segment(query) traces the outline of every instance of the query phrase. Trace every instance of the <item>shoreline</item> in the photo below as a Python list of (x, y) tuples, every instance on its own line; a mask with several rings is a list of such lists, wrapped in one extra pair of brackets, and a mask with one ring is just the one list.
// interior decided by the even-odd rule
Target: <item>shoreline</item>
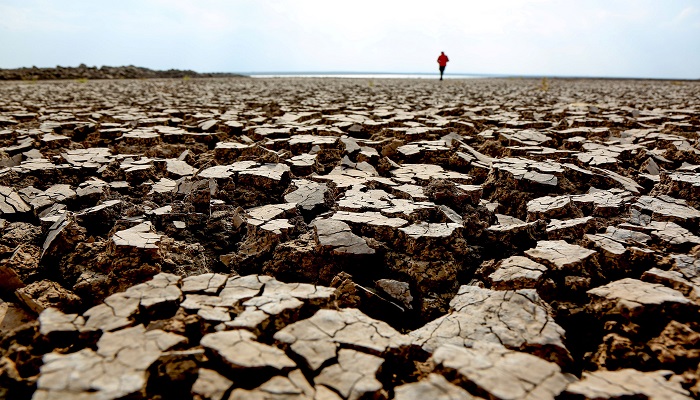
[[(182, 79), (186, 80), (208, 78), (252, 78), (256, 79), (279, 78), (327, 78), (350, 79), (416, 79), (427, 80), (434, 79), (439, 76), (439, 72), (414, 72), (340, 71), (308, 71), (294, 72), (290, 71), (236, 72), (199, 72), (191, 70), (180, 70), (176, 69), (162, 70), (157, 70), (129, 65), (114, 67), (109, 66), (91, 67), (82, 64), (77, 67), (64, 67), (60, 66), (44, 68), (32, 67), (8, 68), (0, 68), (0, 81), (21, 81), (110, 80), (137, 79)], [(447, 72), (443, 77), (448, 80), (481, 79), (532, 79), (565, 80), (644, 81), (664, 81), (699, 82), (700, 78), (648, 77), (583, 76), (561, 76), (541, 74), (535, 75), (473, 73), (462, 72)]]

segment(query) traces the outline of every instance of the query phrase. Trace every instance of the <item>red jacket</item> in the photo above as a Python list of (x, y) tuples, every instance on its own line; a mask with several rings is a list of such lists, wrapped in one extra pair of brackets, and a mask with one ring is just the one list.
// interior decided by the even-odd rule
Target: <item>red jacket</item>
[(449, 60), (447, 56), (443, 53), (438, 57), (437, 61), (440, 67), (441, 66), (446, 66), (446, 65)]

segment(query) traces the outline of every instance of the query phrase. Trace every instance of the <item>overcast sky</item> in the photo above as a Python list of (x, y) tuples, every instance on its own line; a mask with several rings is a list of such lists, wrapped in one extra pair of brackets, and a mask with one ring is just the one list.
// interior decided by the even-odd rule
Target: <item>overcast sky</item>
[(396, 0), (108, 0), (0, 0), (0, 69), (26, 66), (135, 65), (158, 69), (192, 69), (198, 71), (240, 72), (323, 71), (384, 72), (432, 72), (437, 69), (436, 58), (443, 49), (450, 59), (446, 72), (523, 75), (700, 78), (700, 0), (491, 0), (487, 1), (447, 0), (430, 1)]

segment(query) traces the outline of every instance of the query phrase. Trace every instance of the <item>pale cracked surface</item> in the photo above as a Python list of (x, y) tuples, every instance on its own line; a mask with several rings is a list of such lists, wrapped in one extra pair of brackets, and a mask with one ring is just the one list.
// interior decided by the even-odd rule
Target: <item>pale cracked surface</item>
[(133, 317), (141, 307), (145, 311), (166, 307), (176, 307), (182, 299), (182, 294), (179, 285), (181, 277), (171, 274), (160, 273), (145, 283), (133, 286), (124, 292), (114, 294), (106, 298), (104, 302), (85, 311), (83, 315), (87, 317), (85, 330), (100, 330), (106, 332), (125, 327), (133, 323)]
[(664, 286), (660, 284), (654, 284), (630, 278), (625, 278), (588, 291), (592, 299), (592, 305), (597, 312), (604, 313), (621, 313), (632, 316), (664, 311), (668, 313), (674, 310), (693, 308), (690, 300), (683, 296), (681, 292)]
[(284, 199), (289, 203), (294, 203), (303, 209), (310, 211), (317, 207), (322, 206), (325, 202), (325, 198), (328, 188), (326, 184), (305, 180), (296, 180), (292, 182), (298, 188), (284, 196)]
[(18, 193), (11, 188), (4, 186), (0, 186), (0, 215), (7, 214), (11, 214), (27, 212), (31, 211), (31, 207), (22, 200)]
[(150, 223), (144, 222), (131, 228), (116, 232), (112, 238), (114, 245), (118, 247), (131, 247), (141, 249), (158, 249), (158, 245), (162, 237), (163, 236), (153, 232), (153, 228)]
[(257, 186), (270, 188), (284, 179), (288, 177), (290, 169), (289, 166), (282, 164), (262, 164), (264, 165), (244, 170), (239, 173), (239, 176), (242, 182), (247, 182)]
[(539, 263), (533, 261), (528, 258), (520, 256), (511, 256), (500, 263), (495, 272), (491, 273), (489, 277), (495, 289), (503, 290), (506, 289), (512, 290), (519, 289), (534, 288), (542, 278), (543, 274), (547, 271), (547, 267)]
[(700, 219), (700, 211), (684, 204), (684, 201), (675, 199), (667, 196), (656, 197), (646, 196), (641, 196), (632, 207), (651, 213), (652, 219), (662, 221), (668, 221), (680, 223), (697, 223)]
[(216, 371), (204, 368), (200, 368), (198, 371), (198, 376), (192, 387), (192, 394), (201, 396), (203, 398), (214, 400), (222, 400), (227, 392), (233, 384), (233, 382), (225, 377), (216, 372)]
[(624, 206), (630, 202), (633, 198), (631, 193), (621, 189), (616, 189), (602, 190), (592, 187), (587, 193), (579, 195), (572, 196), (573, 202), (583, 209), (590, 209), (591, 215), (607, 217), (617, 215), (623, 210)]
[(380, 355), (399, 351), (410, 344), (409, 338), (401, 334), (385, 323), (368, 317), (356, 309), (344, 309), (339, 311), (333, 310), (320, 310), (311, 318), (294, 323), (277, 332), (273, 337), (279, 342), (288, 345), (291, 351), (302, 357), (311, 369), (316, 370), (329, 360), (336, 357), (339, 346), (349, 346)]
[(279, 370), (295, 367), (297, 364), (284, 354), (284, 352), (274, 347), (263, 344), (254, 340), (255, 336), (250, 332), (241, 330), (234, 330), (207, 334), (203, 337), (200, 343), (206, 349), (210, 350), (215, 355), (219, 357), (229, 366), (234, 369), (245, 368), (263, 368), (267, 367)]
[(223, 287), (227, 280), (228, 276), (223, 274), (209, 273), (205, 274), (193, 276), (183, 279), (182, 290), (183, 293), (194, 293), (201, 292), (215, 294)]
[(668, 380), (669, 371), (658, 371), (642, 372), (631, 369), (624, 369), (616, 371), (606, 371), (584, 372), (581, 380), (570, 384), (566, 390), (566, 394), (604, 400), (608, 399), (631, 398), (643, 398), (651, 400), (687, 400), (692, 398), (689, 392), (681, 387), (680, 383)]
[(185, 341), (184, 337), (159, 330), (146, 331), (142, 324), (113, 333), (105, 333), (97, 343), (97, 351), (86, 349), (68, 354), (50, 353), (44, 356), (44, 364), (41, 368), (42, 375), (37, 382), (37, 390), (32, 399), (38, 400), (49, 399), (117, 399), (144, 390), (147, 378), (146, 369), (161, 356), (163, 352), (176, 345)]
[[(192, 287), (197, 277), (186, 278), (183, 282), (183, 289), (188, 291), (181, 306), (191, 312), (195, 312), (205, 320), (215, 323), (223, 322), (228, 328), (244, 328), (256, 332), (266, 328), (271, 323), (280, 328), (305, 305), (316, 307), (325, 306), (331, 302), (335, 293), (335, 289), (302, 283), (283, 283), (266, 276), (251, 275), (242, 277), (232, 277), (216, 284), (215, 290), (210, 290), (201, 285), (199, 291)], [(222, 281), (217, 275), (207, 274), (207, 288), (213, 280)], [(237, 315), (233, 312), (237, 310), (241, 312)]]
[(513, 291), (497, 291), (464, 285), (450, 303), (452, 309), (450, 313), (431, 322), (409, 334), (414, 343), (431, 353), (444, 344), (467, 346), (480, 341), (500, 344), (508, 348), (532, 353), (564, 365), (570, 360), (570, 356), (563, 342), (565, 332), (550, 316), (548, 306), (540, 298), (534, 290), (524, 289)]
[(278, 219), (288, 215), (293, 215), (293, 213), (296, 209), (296, 203), (288, 203), (286, 204), (272, 204), (253, 208), (245, 211), (249, 217), (248, 223), (255, 225), (260, 225), (275, 219)]
[(354, 224), (367, 227), (370, 229), (380, 230), (383, 228), (388, 231), (392, 231), (402, 227), (408, 224), (407, 220), (400, 218), (392, 218), (376, 212), (365, 212), (359, 213), (343, 211), (338, 211), (330, 218), (345, 222), (349, 224)]
[(324, 389), (321, 387), (313, 387), (300, 370), (294, 370), (286, 376), (276, 376), (253, 390), (235, 389), (231, 394), (229, 400), (323, 400), (336, 400), (340, 398), (333, 392), (328, 389)]
[(421, 400), (425, 399), (444, 400), (468, 400), (477, 399), (477, 397), (473, 396), (468, 392), (460, 387), (451, 383), (440, 374), (432, 373), (425, 378), (417, 382), (409, 383), (396, 387), (395, 392), (395, 400)]
[(352, 232), (349, 225), (342, 221), (329, 219), (319, 219), (313, 222), (316, 231), (317, 241), (322, 247), (330, 249), (333, 253), (358, 255), (367, 254), (373, 254), (375, 251), (367, 245), (366, 241)]
[(577, 245), (573, 245), (561, 240), (555, 240), (551, 241), (538, 241), (536, 248), (525, 251), (528, 256), (535, 261), (542, 263), (558, 270), (568, 270), (577, 271), (585, 268), (587, 262), (596, 252)]
[[(522, 374), (550, 369), (553, 378), (563, 370), (590, 383), (593, 371), (663, 371), (665, 381), (699, 397), (700, 217), (700, 86), (695, 81), (559, 79), (451, 79), (438, 83), (429, 79), (185, 78), (170, 70), (168, 79), (96, 79), (157, 76), (136, 67), (80, 68), (26, 69), (7, 82), (7, 70), (0, 73), (0, 399), (63, 398), (201, 399), (480, 398), (556, 396), (541, 375), (521, 381)], [(446, 343), (477, 355), (467, 369), (492, 359), (498, 380), (472, 383), (430, 356)], [(152, 353), (142, 342), (154, 334), (180, 338), (172, 348)], [(488, 355), (483, 346), (504, 346), (496, 352), (519, 367), (516, 372)], [(117, 338), (127, 350), (103, 357), (104, 340)], [(63, 390), (46, 388), (49, 382), (64, 382)], [(146, 369), (134, 353), (153, 361)], [(635, 374), (635, 386), (649, 387)], [(127, 365), (109, 360), (127, 356)]]
[(323, 369), (313, 381), (318, 385), (322, 385), (330, 388), (341, 395), (343, 399), (354, 400), (371, 397), (382, 389), (382, 383), (376, 379), (376, 375), (384, 360), (380, 357), (369, 354), (362, 353), (351, 349), (342, 349), (338, 351), (337, 363)]
[(439, 370), (455, 371), (459, 383), (465, 386), (474, 385), (477, 393), (489, 398), (505, 399), (542, 400), (554, 399), (565, 390), (570, 379), (562, 373), (558, 365), (525, 353), (509, 350), (498, 344), (492, 343), (475, 343), (471, 346), (467, 347), (456, 346), (447, 344), (437, 348), (432, 357)]
[(576, 215), (573, 211), (571, 196), (559, 196), (555, 197), (549, 196), (545, 196), (532, 200), (527, 203), (528, 220), (530, 221), (535, 220), (540, 218), (547, 219), (558, 217)]
[(678, 270), (672, 270), (668, 271), (657, 268), (652, 268), (642, 274), (641, 279), (646, 282), (659, 283), (683, 293), (683, 295), (696, 302), (700, 299), (700, 278), (689, 276)]
[(650, 235), (667, 243), (672, 246), (681, 246), (685, 245), (694, 246), (700, 244), (700, 237), (692, 233), (692, 232), (673, 222), (667, 221), (652, 221), (647, 227), (651, 229)]
[(431, 238), (446, 238), (451, 236), (456, 230), (460, 228), (460, 225), (455, 223), (434, 224), (428, 223), (419, 223), (403, 228), (399, 229), (412, 239)]
[(227, 328), (242, 328), (257, 331), (272, 323), (276, 329), (280, 329), (305, 305), (317, 307), (330, 305), (335, 293), (335, 289), (302, 283), (287, 284), (274, 280), (265, 283), (264, 291), (259, 295), (241, 303), (245, 310), (231, 321), (226, 323)]
[(558, 163), (550, 162), (539, 162), (521, 158), (504, 158), (492, 164), (492, 168), (497, 171), (505, 173), (505, 176), (516, 181), (522, 181), (526, 185), (535, 185), (552, 186), (556, 187), (559, 183), (559, 179), (556, 175), (562, 171), (561, 167)]
[(82, 326), (84, 326), (85, 322), (83, 317), (76, 314), (65, 314), (59, 310), (54, 308), (48, 308), (41, 313), (38, 319), (40, 326), (40, 333), (45, 336), (51, 335), (52, 333), (63, 332), (76, 332), (80, 330)]

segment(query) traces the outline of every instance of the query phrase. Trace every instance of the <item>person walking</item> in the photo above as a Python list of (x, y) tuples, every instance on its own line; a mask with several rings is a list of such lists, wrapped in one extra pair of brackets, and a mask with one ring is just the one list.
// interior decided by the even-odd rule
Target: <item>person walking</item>
[(446, 56), (444, 52), (441, 52), (440, 56), (438, 57), (437, 61), (439, 65), (440, 76), (440, 80), (443, 80), (443, 75), (446, 65), (449, 60), (447, 56)]

